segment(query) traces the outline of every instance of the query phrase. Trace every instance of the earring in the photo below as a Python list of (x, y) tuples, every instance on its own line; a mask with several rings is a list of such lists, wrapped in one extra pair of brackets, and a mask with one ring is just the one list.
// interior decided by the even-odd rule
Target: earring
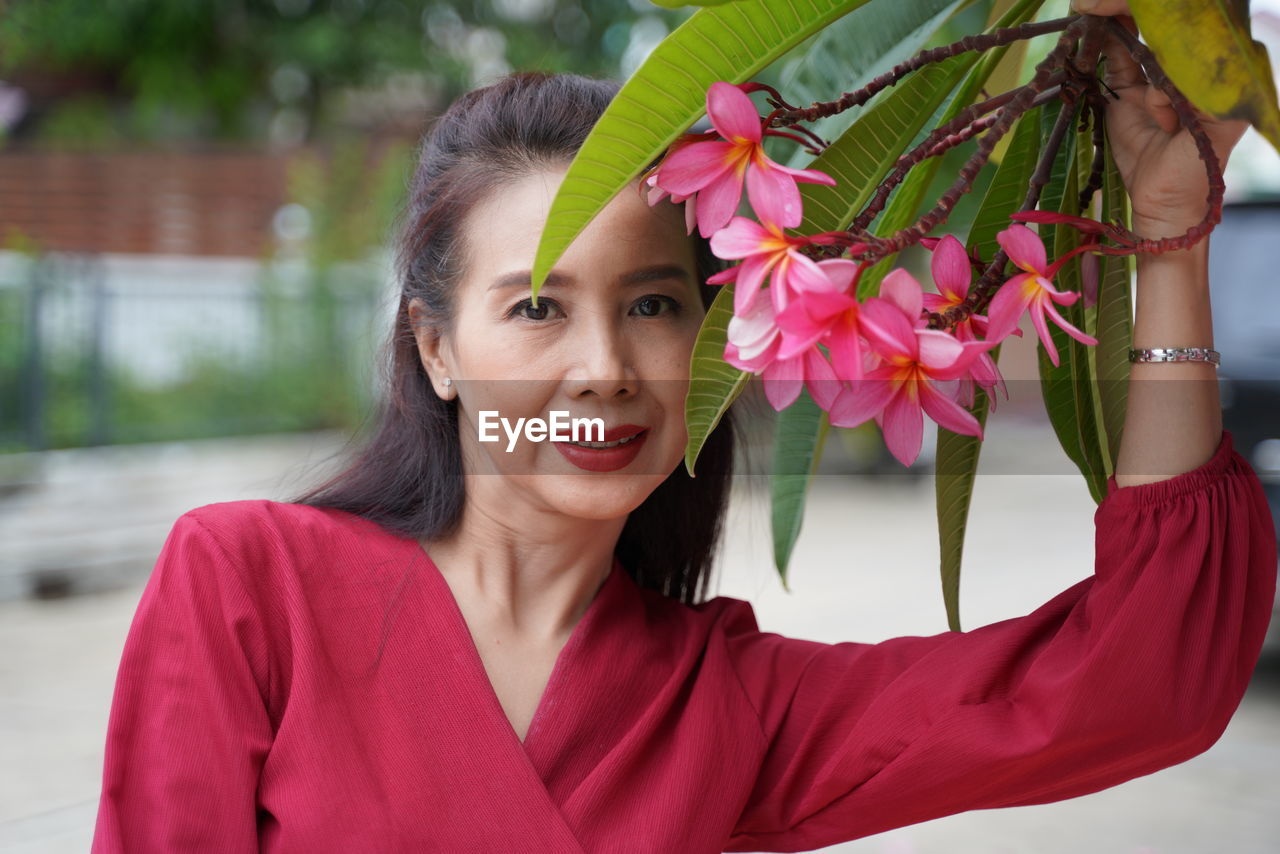
[(448, 377), (443, 377), (443, 384), (447, 387), (452, 386), (452, 379)]

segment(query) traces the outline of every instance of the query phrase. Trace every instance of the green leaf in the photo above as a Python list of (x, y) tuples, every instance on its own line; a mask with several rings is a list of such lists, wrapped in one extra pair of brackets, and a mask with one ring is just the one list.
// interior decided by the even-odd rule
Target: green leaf
[[(1037, 209), (1056, 212), (1061, 209), (1063, 192), (1066, 176), (1067, 164), (1074, 164), (1074, 135), (1066, 134), (1052, 166), (1049, 180), (1042, 190)], [(1041, 107), (1041, 130), (1042, 150), (1062, 108), (1062, 102), (1055, 98)]]
[[(961, 631), (959, 611), (959, 587), (964, 543), (969, 509), (983, 441), (976, 437), (958, 434), (939, 426), (936, 447), (935, 489), (940, 549), (940, 571), (944, 605), (950, 631)], [(983, 387), (976, 387), (974, 407), (970, 411), (984, 428), (991, 400)], [(1001, 344), (989, 351), (992, 358), (998, 361)]]
[(1129, 4), (1143, 38), (1172, 82), (1200, 110), (1220, 118), (1246, 119), (1280, 152), (1280, 112), (1274, 75), (1266, 47), (1252, 38), (1246, 0), (1132, 0)]
[[(925, 195), (943, 162), (942, 158), (934, 157), (914, 166), (894, 193), (872, 231), (879, 236), (885, 236), (910, 225), (917, 219)], [(974, 102), (994, 71), (1000, 65), (1006, 46), (988, 51), (978, 65), (969, 74), (946, 107), (933, 123), (935, 127), (953, 119), (960, 111)], [(861, 300), (877, 295), (879, 284), (896, 263), (898, 253), (883, 259), (872, 267), (865, 270), (860, 278), (856, 297)], [(1031, 19), (1044, 0), (1020, 0), (993, 24), (991, 28), (1013, 26)]]
[[(1127, 408), (1129, 369), (1128, 350), (1132, 342), (1132, 317), (1130, 256), (1103, 256), (1099, 257), (1098, 325), (1096, 359), (1101, 407), (1110, 455), (1110, 470), (1114, 474)], [(1108, 145), (1102, 192), (1102, 221), (1117, 222), (1127, 228), (1129, 224), (1128, 196)]]
[[(961, 8), (971, 5), (974, 0), (918, 0), (912, 3), (882, 2), (867, 3), (834, 22), (781, 58), (778, 88), (790, 103), (801, 104), (828, 100), (843, 92), (856, 91), (877, 76), (913, 56), (924, 47), (939, 26)], [(820, 137), (834, 139), (844, 132), (861, 112), (855, 109), (821, 119), (806, 126)], [(784, 140), (777, 141), (785, 144), (785, 163), (794, 168), (804, 168), (812, 156), (802, 148)]]
[[(801, 230), (829, 230), (847, 225), (903, 152), (908, 147), (965, 72), (971, 70), (941, 121), (948, 120), (972, 101), (981, 86), (994, 63), (974, 67), (978, 55), (967, 55), (947, 61), (951, 68), (932, 66), (912, 75), (865, 112), (810, 168), (829, 169), (838, 182), (851, 190), (843, 202), (831, 202), (826, 220), (806, 219)], [(818, 464), (829, 421), (806, 394), (781, 414), (775, 450), (772, 509), (775, 562), (785, 589), (787, 565), (801, 526), (809, 474)], [(881, 218), (881, 230), (902, 227), (912, 222), (941, 159), (933, 158), (912, 170), (894, 195)], [(881, 277), (867, 270), (857, 296), (864, 299), (867, 275), (874, 274), (873, 284)], [(1020, 7), (1037, 7), (1040, 0), (1024, 0)], [(888, 259), (877, 267), (887, 269), (893, 259)]]
[[(839, 182), (842, 176), (849, 182), (860, 181), (862, 188), (845, 207), (862, 204), (937, 106), (955, 86), (963, 72), (977, 61), (978, 54), (966, 54), (922, 70), (896, 86), (881, 102), (866, 112), (826, 153), (836, 150), (828, 167)], [(723, 288), (705, 319), (695, 349), (691, 372), (691, 386), (686, 408), (689, 443), (686, 450), (686, 466), (691, 473), (702, 446), (723, 413), (741, 391), (749, 375), (725, 363), (723, 357), (728, 321), (732, 314), (732, 301), (723, 304), (723, 311), (717, 310), (725, 296)], [(874, 165), (845, 159), (854, 153), (872, 156)], [(807, 219), (811, 231), (833, 230), (842, 224), (815, 225)], [(1035, 8), (1040, 0), (1022, 0), (1019, 8)], [(824, 168), (818, 157), (811, 168)], [(836, 156), (841, 158), (840, 164), (833, 163)], [(922, 109), (929, 102), (934, 107)]]
[(691, 363), (691, 381), (685, 404), (685, 418), (688, 435), (685, 458), (686, 467), (691, 477), (695, 475), (695, 462), (706, 440), (728, 408), (744, 389), (751, 375), (725, 362), (724, 351), (727, 340), (727, 327), (733, 311), (733, 282), (721, 286), (707, 313), (693, 347)]
[(575, 156), (554, 198), (531, 271), (532, 292), (535, 297), (551, 268), (581, 231), (613, 197), (665, 151), (670, 144), (705, 113), (706, 91), (717, 80), (739, 84), (833, 21), (864, 4), (868, 0), (738, 0), (718, 6), (700, 9), (667, 37), (654, 50), (618, 92)]
[(802, 389), (798, 399), (778, 414), (771, 477), (772, 527), (775, 565), (784, 588), (790, 592), (787, 582), (787, 566), (802, 525), (806, 496), (810, 481), (817, 467), (829, 428), (828, 414), (813, 401), (806, 389)]
[(1024, 199), (1041, 150), (1040, 127), (1040, 113), (1042, 108), (1037, 107), (1022, 116), (1009, 134), (1010, 141), (1005, 157), (998, 168), (968, 235), (967, 245), (970, 250), (977, 249), (981, 258), (991, 261), (999, 247), (995, 236), (1013, 223), (1009, 216), (1018, 210)]
[[(810, 168), (820, 169), (835, 177), (838, 186), (802, 185), (801, 192), (806, 215), (799, 229), (808, 233), (846, 227), (926, 121), (976, 61), (976, 54), (955, 57), (915, 72), (857, 120), (841, 137), (814, 160)], [(773, 503), (775, 561), (785, 584), (786, 562), (798, 534), (808, 476), (792, 474), (781, 476), (776, 468)], [(790, 441), (785, 450), (790, 455), (815, 454), (820, 446), (810, 438), (808, 444)], [(805, 194), (812, 186), (833, 192)], [(825, 436), (826, 422), (823, 418), (821, 429)], [(809, 462), (816, 465), (816, 455)]]
[(867, 203), (880, 183), (931, 116), (976, 62), (978, 54), (966, 53), (932, 64), (913, 73), (895, 86), (894, 90), (869, 109), (843, 134), (807, 167), (819, 170), (836, 179), (836, 185), (804, 184), (800, 186), (804, 216), (798, 231), (808, 234), (846, 228)]
[[(1105, 497), (1107, 476), (1096, 389), (1087, 346), (1077, 342), (1051, 321), (1046, 321), (1050, 336), (1058, 353), (1060, 365), (1053, 366), (1043, 345), (1038, 346), (1039, 365), (1046, 406), (1055, 430), (1064, 449), (1084, 476), (1091, 495), (1098, 504)], [(1060, 152), (1061, 180), (1056, 167), (1053, 183), (1059, 212), (1078, 216), (1079, 172), (1092, 158), (1086, 135), (1069, 132), (1064, 139)], [(1056, 225), (1050, 232), (1053, 236), (1051, 257), (1059, 257), (1077, 246), (1080, 239), (1079, 231), (1070, 225)], [(1054, 284), (1060, 289), (1077, 292), (1081, 289), (1080, 260), (1077, 256), (1059, 270)], [(1080, 328), (1084, 326), (1083, 299), (1078, 299), (1074, 305), (1060, 307), (1060, 312), (1067, 321)]]
[[(1070, 351), (1064, 352), (1069, 337), (1052, 323), (1047, 323), (1048, 328), (1060, 358), (1059, 366), (1053, 366), (1042, 344), (1037, 345), (1039, 373), (1041, 380), (1042, 396), (1048, 418), (1061, 446), (1068, 457), (1082, 472), (1088, 471), (1080, 442), (1071, 369), (1065, 360), (1070, 358)], [(1070, 163), (1074, 175), (1075, 152), (1075, 134), (1066, 134), (1052, 166), (1049, 181), (1042, 190), (1039, 210), (1061, 211)], [(1041, 108), (1041, 140), (1042, 148), (1061, 109), (1061, 101), (1051, 101)], [(1055, 250), (1055, 229), (1040, 228), (1041, 237), (1050, 253)]]
[(742, 2), (742, 0), (650, 0), (655, 5), (664, 8), (673, 9), (691, 6), (704, 7), (719, 6), (731, 2)]
[[(935, 478), (937, 523), (940, 549), (940, 572), (944, 603), (950, 630), (960, 631), (959, 586), (968, 516), (983, 440), (939, 427), (936, 450)], [(1010, 132), (1010, 143), (984, 198), (969, 235), (968, 250), (994, 243), (995, 234), (1009, 223), (1009, 214), (1019, 208), (1023, 200), (1040, 151), (1039, 107), (1024, 115)], [(990, 401), (986, 390), (979, 387), (975, 389), (975, 404), (971, 411), (984, 427)], [(990, 350), (991, 357), (998, 362), (1001, 344)], [(982, 256), (990, 259), (992, 251)]]
[[(809, 168), (821, 169), (836, 178), (838, 186), (805, 185), (800, 188), (808, 214), (800, 227), (804, 233), (844, 228), (863, 207), (906, 148), (915, 141), (931, 118), (936, 122), (948, 120), (974, 100), (1000, 56), (965, 54), (920, 70), (903, 81), (862, 114)], [(799, 530), (804, 494), (810, 479), (792, 473), (775, 484), (773, 512), (775, 559), (785, 583), (786, 563)], [(880, 233), (912, 222), (941, 159), (935, 158), (914, 168), (895, 193), (881, 218)], [(1008, 26), (1030, 18), (1042, 0), (1021, 0), (995, 26)], [(808, 445), (794, 444), (792, 453), (820, 454), (821, 442), (810, 441)], [(942, 119), (937, 114), (944, 100), (961, 83)], [(858, 298), (869, 296), (866, 282), (860, 282)], [(880, 280), (877, 274), (870, 281), (872, 288)], [(815, 466), (819, 457), (813, 456), (807, 463)], [(828, 425), (824, 418), (821, 428), (824, 436)], [(816, 209), (811, 203), (815, 198), (822, 204)], [(887, 271), (887, 262), (877, 266)], [(801, 458), (793, 466), (805, 465)]]
[[(1068, 338), (1068, 344), (1078, 411), (1077, 420), (1081, 434), (1081, 447), (1089, 467), (1087, 479), (1095, 501), (1100, 502), (1106, 493), (1106, 480), (1110, 473), (1110, 461), (1097, 380), (1096, 347)], [(1088, 127), (1076, 131), (1075, 184), (1064, 197), (1062, 212), (1077, 215), (1084, 213), (1079, 207), (1079, 196), (1091, 173), (1093, 158), (1092, 132)], [(1073, 305), (1063, 307), (1063, 316), (1078, 328), (1092, 335), (1097, 326), (1097, 305), (1087, 306), (1082, 294)], [(1082, 256), (1076, 256), (1061, 269), (1057, 278), (1062, 285), (1075, 292), (1083, 294)], [(1079, 245), (1082, 239), (1080, 232), (1072, 226), (1058, 226), (1055, 244), (1062, 243), (1062, 249), (1055, 253), (1059, 256)]]

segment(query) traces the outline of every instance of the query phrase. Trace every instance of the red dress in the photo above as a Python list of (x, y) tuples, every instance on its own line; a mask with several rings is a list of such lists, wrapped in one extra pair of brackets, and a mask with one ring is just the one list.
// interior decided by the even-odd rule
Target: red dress
[(1096, 510), (1096, 572), (1025, 616), (967, 631), (828, 645), (760, 631), (748, 602), (721, 596), (693, 608), (638, 587), (618, 562), (560, 654), (523, 744), (505, 717), (449, 586), (418, 544), (353, 515), (262, 499), (200, 506), (177, 519), (143, 594), (123, 651), (107, 735), (104, 782), (92, 851), (317, 854), (324, 852), (694, 852), (807, 850), (966, 810), (1044, 803), (1090, 793), (1189, 759), (1214, 745), (1243, 697), (1270, 618), (1278, 574), (1273, 520), (1256, 475), (1225, 434), (1212, 460), (1172, 479), (1110, 491)]

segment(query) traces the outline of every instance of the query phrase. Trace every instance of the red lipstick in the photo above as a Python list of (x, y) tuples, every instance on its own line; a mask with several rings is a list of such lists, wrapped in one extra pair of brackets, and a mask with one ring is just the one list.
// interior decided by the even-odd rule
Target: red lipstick
[(636, 457), (648, 434), (647, 428), (631, 424), (623, 424), (606, 429), (602, 441), (609, 442), (634, 436), (630, 441), (610, 448), (590, 448), (564, 441), (556, 441), (551, 444), (571, 463), (582, 470), (602, 472), (619, 470), (630, 464)]

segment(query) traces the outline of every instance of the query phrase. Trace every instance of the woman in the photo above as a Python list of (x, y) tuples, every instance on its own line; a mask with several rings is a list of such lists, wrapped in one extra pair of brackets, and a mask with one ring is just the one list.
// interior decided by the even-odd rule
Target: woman
[[(634, 187), (616, 197), (569, 248), (533, 307), (527, 278), (546, 213), (566, 166), (617, 85), (575, 77), (515, 74), (460, 99), (440, 120), (424, 146), (403, 233), (390, 391), (374, 438), (344, 473), (295, 502), (241, 501), (207, 505), (182, 515), (166, 542), (130, 630), (116, 687), (94, 851), (449, 852), (689, 852), (806, 850), (965, 810), (1049, 802), (1095, 791), (1191, 758), (1216, 742), (1244, 693), (1268, 623), (1277, 575), (1272, 521), (1256, 477), (1222, 430), (1212, 365), (1134, 364), (1134, 378), (1196, 381), (1133, 384), (1117, 472), (1097, 513), (1097, 572), (1028, 615), (966, 632), (829, 645), (760, 631), (747, 601), (703, 595), (723, 516), (732, 456), (732, 418), (714, 431), (692, 480), (681, 466), (690, 349), (713, 291), (703, 284), (715, 261), (675, 205), (647, 206)], [(1192, 144), (1112, 44), (1112, 86), (1122, 94), (1107, 119), (1141, 234), (1174, 234), (1199, 218), (1205, 179)], [(1140, 260), (1135, 347), (1212, 345), (1204, 243), (1188, 251)], [(486, 416), (546, 419), (553, 411), (602, 420), (614, 450), (529, 439), (480, 441)], [(1244, 126), (1210, 122), (1224, 159)]]

